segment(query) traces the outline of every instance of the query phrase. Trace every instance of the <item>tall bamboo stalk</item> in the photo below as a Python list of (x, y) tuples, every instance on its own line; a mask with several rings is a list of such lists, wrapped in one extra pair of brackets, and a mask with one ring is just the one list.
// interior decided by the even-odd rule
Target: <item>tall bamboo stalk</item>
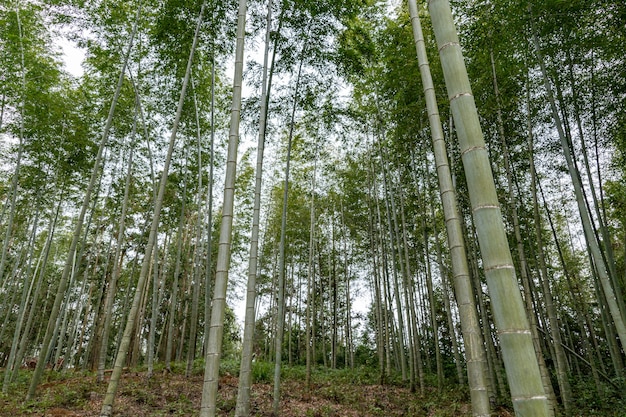
[(246, 300), (246, 309), (238, 390), (236, 412), (236, 417), (247, 417), (250, 412), (250, 393), (252, 382), (252, 360), (254, 340), (255, 320), (256, 282), (258, 267), (259, 233), (263, 164), (264, 150), (268, 105), (268, 89), (267, 81), (272, 9), (272, 0), (269, 0), (267, 13), (264, 56), (260, 104), (259, 127), (257, 149), (257, 159), (256, 164), (252, 227), (250, 245), (250, 253), (248, 267), (248, 276)]
[(233, 99), (232, 103), (225, 178), (222, 215), (212, 307), (210, 321), (209, 337), (205, 359), (205, 366), (202, 398), (200, 412), (201, 417), (214, 417), (216, 412), (219, 365), (222, 345), (227, 286), (230, 261), (232, 234), (233, 213), (239, 127), (241, 108), (244, 45), (246, 14), (247, 5), (245, 0), (239, 0), (236, 49), (233, 85)]
[(421, 76), (428, 112), (440, 194), (444, 211), (448, 245), (452, 267), (453, 280), (461, 324), (461, 329), (465, 345), (468, 379), (474, 416), (490, 416), (490, 407), (487, 377), (487, 360), (471, 282), (460, 217), (456, 199), (448, 157), (431, 74), (427, 56), (423, 34), (415, 0), (409, 0), (409, 7)]
[[(528, 141), (530, 153), (530, 163), (531, 185), (533, 204), (533, 210), (535, 231), (537, 242), (537, 253), (545, 302), (550, 322), (550, 332), (555, 345), (557, 380), (560, 388), (565, 414), (571, 413), (572, 393), (568, 378), (567, 371), (568, 362), (565, 354), (558, 321), (551, 291), (547, 266), (544, 251), (542, 220), (539, 211), (539, 207), (537, 195), (537, 183), (535, 167), (533, 156), (533, 137), (529, 116), (528, 121)], [(593, 374), (596, 375), (595, 366), (592, 365)], [(586, 339), (586, 335), (582, 333), (582, 339)]]
[(306, 41), (301, 52), (300, 62), (296, 78), (291, 116), (288, 138), (283, 195), (283, 202), (281, 220), (281, 230), (279, 250), (278, 281), (277, 299), (278, 304), (276, 334), (275, 337), (275, 352), (273, 402), (273, 411), (275, 416), (279, 416), (280, 382), (280, 371), (281, 365), (285, 301), (284, 297), (285, 285), (285, 253), (287, 212), (289, 183), (290, 161), (295, 121), (295, 114), (297, 109), (299, 89), (306, 46)]
[[(536, 355), (546, 394), (551, 408), (556, 409), (557, 403), (549, 373), (544, 358), (542, 346), (542, 340), (539, 335), (537, 319), (542, 314), (536, 314), (533, 308), (533, 283), (530, 276), (526, 253), (521, 233), (518, 211), (518, 200), (514, 191), (514, 174), (510, 159), (509, 151), (506, 139), (501, 108), (502, 108), (493, 51), (491, 49), (490, 56), (494, 93), (496, 101), (496, 118), (499, 136), (502, 147), (502, 152), (507, 183), (509, 205), (508, 210), (512, 220), (518, 258), (520, 265), (520, 276), (525, 295), (524, 299), (528, 315)], [(564, 403), (567, 403), (566, 412), (569, 406), (568, 391), (567, 387), (559, 382)], [(557, 368), (559, 363), (557, 360)]]
[(307, 390), (311, 390), (311, 378), (312, 366), (314, 358), (313, 353), (315, 340), (314, 335), (314, 325), (313, 321), (314, 313), (314, 292), (313, 288), (315, 279), (314, 274), (314, 260), (315, 238), (315, 225), (316, 221), (315, 206), (315, 190), (317, 170), (317, 160), (318, 148), (316, 145), (316, 154), (311, 181), (311, 193), (309, 206), (310, 214), (309, 241), (307, 276), (307, 295), (306, 318), (306, 384)]
[(183, 187), (181, 199), (181, 208), (176, 235), (176, 242), (175, 263), (173, 276), (172, 291), (170, 296), (169, 315), (169, 319), (167, 335), (165, 358), (165, 366), (167, 371), (171, 371), (171, 361), (173, 353), (174, 335), (175, 330), (174, 326), (176, 315), (176, 308), (178, 301), (179, 278), (181, 270), (181, 261), (183, 249), (183, 230), (185, 226), (185, 212), (187, 196), (187, 178), (188, 174), (187, 165), (187, 152), (184, 153), (185, 165), (185, 172), (183, 176)]
[(202, 197), (203, 193), (202, 182), (202, 159), (201, 136), (199, 113), (196, 93), (195, 92), (195, 86), (192, 78), (193, 97), (196, 123), (197, 141), (198, 184), (197, 197), (197, 212), (195, 228), (196, 232), (193, 256), (193, 277), (192, 300), (192, 308), (190, 322), (190, 326), (189, 343), (187, 352), (186, 377), (191, 376), (193, 365), (196, 355), (197, 329), (199, 310), (200, 288), (200, 255), (203, 250), (202, 245), (202, 236), (203, 232), (202, 223)]
[(28, 392), (26, 397), (26, 401), (30, 401), (34, 396), (45, 366), (45, 362), (48, 355), (49, 345), (52, 339), (55, 325), (60, 312), (60, 308), (64, 297), (68, 279), (74, 264), (74, 258), (81, 233), (84, 219), (91, 199), (91, 195), (100, 176), (101, 165), (105, 148), (108, 141), (109, 132), (113, 121), (113, 117), (121, 89), (124, 78), (125, 71), (130, 55), (132, 49), (133, 41), (137, 31), (141, 8), (140, 6), (137, 11), (136, 18), (130, 37), (128, 47), (126, 51), (115, 91), (111, 104), (97, 153), (89, 183), (86, 189), (80, 211), (75, 225), (71, 243), (62, 274), (59, 282), (59, 286), (49, 318), (38, 362), (32, 377)]
[(140, 274), (129, 314), (116, 358), (114, 367), (99, 417), (110, 417), (122, 370), (126, 357), (137, 318), (141, 300), (144, 295), (144, 289), (152, 261), (152, 252), (155, 245), (162, 206), (164, 198), (167, 179), (177, 133), (190, 76), (193, 58), (198, 39), (206, 3), (203, 2), (198, 18), (195, 32), (180, 93), (177, 110), (173, 124), (161, 178), (148, 239), (146, 246)]
[(429, 7), (447, 89), (458, 137), (476, 229), (483, 259), (485, 273), (491, 298), (494, 317), (498, 331), (514, 409), (518, 415), (547, 416), (549, 411), (533, 346), (530, 329), (517, 281), (486, 149), (457, 33), (448, 0), (430, 0)]

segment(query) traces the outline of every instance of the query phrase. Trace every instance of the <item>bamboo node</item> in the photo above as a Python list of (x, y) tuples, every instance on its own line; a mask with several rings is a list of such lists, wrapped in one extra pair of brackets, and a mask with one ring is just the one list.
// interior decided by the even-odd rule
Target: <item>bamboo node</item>
[(440, 46), (438, 50), (440, 52), (444, 49), (448, 47), (455, 46), (461, 47), (459, 42), (447, 42)]
[(449, 101), (452, 102), (457, 99), (466, 96), (473, 97), (473, 94), (470, 92), (461, 92), (463, 93), (459, 93), (449, 98)]
[(513, 402), (518, 401), (537, 400), (546, 401), (548, 396), (544, 395), (536, 395), (534, 396), (512, 396), (512, 400)]
[(511, 334), (531, 335), (531, 331), (528, 329), (508, 329), (506, 330), (498, 330), (498, 335)]
[(494, 270), (503, 269), (514, 269), (514, 266), (511, 264), (502, 264), (498, 265), (495, 265), (483, 268), (485, 272)]
[(473, 208), (472, 213), (476, 213), (478, 211), (482, 209), (500, 209), (500, 206), (497, 204), (482, 204), (484, 205), (479, 205)]
[(486, 147), (483, 145), (479, 146), (476, 146), (470, 147), (466, 149), (461, 151), (461, 157), (465, 155), (465, 154), (473, 151), (482, 150), (486, 151)]

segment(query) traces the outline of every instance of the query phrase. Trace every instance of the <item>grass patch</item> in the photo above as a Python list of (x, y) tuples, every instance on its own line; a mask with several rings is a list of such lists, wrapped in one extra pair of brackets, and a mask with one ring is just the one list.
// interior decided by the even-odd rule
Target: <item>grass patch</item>
[(268, 362), (257, 361), (252, 363), (252, 377), (253, 383), (269, 383), (273, 381), (274, 366), (272, 363)]

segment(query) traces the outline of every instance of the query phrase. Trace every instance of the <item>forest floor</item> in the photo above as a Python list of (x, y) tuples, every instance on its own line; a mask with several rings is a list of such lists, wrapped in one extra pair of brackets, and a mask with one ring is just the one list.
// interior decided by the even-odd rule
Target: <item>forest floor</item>
[[(281, 388), (281, 413), (283, 417), (400, 416), (471, 416), (471, 408), (466, 390), (454, 388), (438, 394), (436, 389), (427, 387), (423, 398), (412, 392), (408, 388), (393, 384), (383, 386), (376, 384), (375, 370), (364, 369), (354, 372), (347, 370), (320, 370), (315, 372), (310, 393), (306, 388), (303, 367), (284, 367)], [(98, 417), (108, 384), (96, 382), (95, 374), (47, 371), (38, 390), (36, 400), (27, 404), (22, 403), (32, 371), (21, 370), (16, 383), (12, 385), (8, 395), (0, 396), (0, 417), (34, 416), (41, 417)], [(145, 370), (129, 371), (123, 374), (114, 406), (114, 416), (196, 416), (200, 407), (203, 378), (201, 366), (195, 366), (193, 376), (185, 377), (182, 366), (169, 373), (158, 370), (148, 380)], [(273, 365), (263, 363), (255, 366), (253, 371), (254, 383), (251, 396), (251, 416), (272, 416)], [(234, 416), (238, 382), (236, 367), (227, 365), (222, 371), (219, 383), (218, 408), (220, 416)], [(502, 409), (498, 416), (513, 416), (508, 410)]]
[[(281, 391), (281, 417), (332, 417), (381, 416), (387, 417), (414, 416), (444, 417), (451, 416), (471, 416), (471, 407), (467, 390), (456, 386), (445, 387), (440, 393), (434, 387), (426, 387), (424, 397), (398, 384), (378, 385), (374, 370), (364, 369), (353, 372), (346, 370), (321, 370), (315, 373), (310, 392), (305, 388), (304, 367), (287, 368), (283, 369)], [(23, 370), (7, 395), (0, 395), (0, 417), (36, 416), (41, 417), (98, 417), (108, 384), (96, 382), (95, 374), (47, 371), (38, 390), (36, 401), (27, 404), (23, 403), (31, 372)], [(114, 416), (196, 416), (200, 407), (203, 378), (200, 366), (196, 366), (192, 376), (185, 377), (183, 368), (173, 368), (173, 372), (167, 373), (160, 369), (148, 380), (145, 370), (129, 371), (123, 374), (114, 406)], [(271, 364), (259, 364), (253, 371), (254, 381), (251, 397), (251, 416), (271, 416), (273, 387), (271, 379), (273, 368)], [(217, 407), (219, 416), (233, 416), (235, 410), (238, 380), (235, 366), (221, 372)], [(506, 417), (513, 417), (512, 410), (499, 406), (492, 415)]]

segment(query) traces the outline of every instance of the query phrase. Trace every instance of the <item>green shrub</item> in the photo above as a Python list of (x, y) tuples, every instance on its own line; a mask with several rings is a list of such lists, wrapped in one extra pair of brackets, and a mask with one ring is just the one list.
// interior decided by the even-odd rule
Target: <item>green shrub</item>
[(239, 360), (230, 358), (232, 359), (224, 359), (220, 361), (220, 375), (222, 376), (226, 375), (237, 376), (239, 375), (240, 368), (240, 364)]
[(287, 380), (297, 380), (304, 381), (306, 378), (306, 366), (283, 366), (281, 369), (281, 377)]
[(273, 381), (273, 375), (274, 365), (269, 362), (258, 361), (252, 363), (252, 377), (253, 383), (268, 383)]

